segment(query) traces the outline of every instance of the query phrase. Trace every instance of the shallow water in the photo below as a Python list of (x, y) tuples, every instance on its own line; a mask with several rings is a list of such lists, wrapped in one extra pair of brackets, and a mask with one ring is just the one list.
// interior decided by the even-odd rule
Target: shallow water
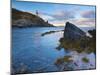
[[(43, 28), (38, 27), (34, 27), (32, 28), (13, 28), (12, 31), (12, 66), (14, 70), (17, 73), (21, 73), (19, 72), (20, 70), (24, 71), (21, 69), (27, 70), (25, 71), (29, 73), (36, 72), (48, 72), (59, 71), (63, 71), (57, 67), (54, 63), (55, 63), (57, 59), (68, 55), (72, 55), (74, 56), (73, 58), (75, 62), (79, 63), (79, 68), (76, 66), (72, 66), (74, 65), (70, 64), (73, 69), (72, 70), (82, 69), (86, 69), (95, 68), (95, 56), (94, 54), (86, 55), (86, 54), (84, 55), (84, 53), (79, 55), (80, 54), (74, 55), (78, 52), (67, 51), (63, 51), (65, 50), (63, 49), (59, 51), (55, 48), (59, 45), (59, 40), (62, 36), (63, 38), (63, 31), (50, 34), (43, 36), (41, 36), (41, 34), (49, 31), (53, 31), (64, 30), (64, 28), (62, 27), (41, 27)], [(90, 66), (83, 67), (81, 66), (83, 62), (79, 60), (76, 59), (79, 59), (75, 57), (79, 57), (81, 56), (87, 56), (87, 57), (89, 56), (93, 58), (94, 59), (92, 62), (91, 60), (92, 66), (93, 67), (88, 67)], [(87, 65), (89, 64), (84, 64)], [(84, 28), (83, 30), (85, 30)], [(89, 59), (91, 59), (90, 57)]]

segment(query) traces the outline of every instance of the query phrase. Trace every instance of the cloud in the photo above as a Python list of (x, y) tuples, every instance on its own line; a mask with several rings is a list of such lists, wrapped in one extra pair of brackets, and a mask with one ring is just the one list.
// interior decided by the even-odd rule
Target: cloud
[(41, 16), (44, 20), (48, 21), (47, 20), (52, 24), (57, 25), (55, 26), (65, 25), (65, 22), (69, 20), (70, 19), (74, 19), (75, 17), (74, 13), (75, 15), (75, 13), (71, 11), (67, 11), (66, 9), (66, 11), (60, 10), (58, 11), (53, 12), (55, 13), (50, 13), (50, 15), (48, 11), (48, 13), (43, 12), (39, 12), (40, 14), (40, 18)]
[[(55, 26), (60, 26), (60, 25), (64, 26), (67, 21), (73, 22), (72, 23), (77, 25), (80, 26), (95, 26), (95, 11), (91, 10), (87, 10), (79, 12), (78, 10), (78, 12), (74, 10), (68, 11), (69, 10), (64, 11), (66, 10), (58, 10), (60, 11), (56, 11), (52, 13), (47, 12), (49, 13), (41, 12), (40, 11), (40, 15), (44, 20), (48, 20), (51, 24), (57, 25)], [(78, 16), (79, 15), (81, 16)]]
[(95, 11), (93, 10), (84, 10), (86, 11), (82, 11), (80, 14), (81, 17), (75, 20), (74, 19), (74, 23), (76, 23), (78, 25), (83, 26), (87, 25), (88, 26), (95, 26)]
[[(41, 15), (48, 16), (49, 17), (48, 20), (53, 21), (55, 20), (57, 21), (58, 20), (58, 21), (61, 21), (61, 20), (68, 20), (68, 19), (71, 19), (74, 18), (74, 12), (68, 11), (66, 10), (66, 11), (57, 11), (53, 13), (54, 14), (44, 13), (44, 12), (40, 12)], [(42, 16), (43, 17), (43, 16)], [(51, 18), (50, 18), (51, 17)]]
[(90, 10), (83, 12), (81, 15), (82, 17), (87, 18), (95, 18), (95, 11), (91, 10)]
[(66, 20), (70, 19), (75, 18), (74, 16), (74, 12), (69, 11), (65, 10), (67, 11), (58, 11), (54, 13), (56, 14), (51, 15), (58, 20)]
[(95, 19), (91, 18), (81, 18), (79, 19), (73, 20), (72, 22), (79, 26), (95, 26)]
[(39, 16), (45, 20), (47, 21), (48, 20), (53, 20), (54, 18), (53, 17), (48, 15), (40, 14)]

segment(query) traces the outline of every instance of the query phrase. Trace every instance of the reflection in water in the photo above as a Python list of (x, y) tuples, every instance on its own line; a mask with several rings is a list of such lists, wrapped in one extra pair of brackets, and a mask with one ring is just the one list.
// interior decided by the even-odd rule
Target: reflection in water
[(55, 64), (59, 69), (61, 71), (76, 70), (80, 70), (89, 69), (95, 69), (95, 65), (96, 67), (95, 62), (95, 54), (93, 53), (88, 54), (84, 52), (83, 53), (79, 53), (75, 51), (71, 51), (68, 55), (57, 59), (55, 63)]
[[(96, 30), (91, 30), (87, 31), (92, 35), (92, 37), (88, 37), (82, 38), (76, 41), (69, 40), (62, 38), (60, 38), (59, 42), (61, 43), (58, 45), (59, 46), (55, 48), (59, 51), (63, 50), (61, 49), (64, 48), (64, 51), (68, 51), (71, 53), (67, 53), (70, 55), (71, 60), (71, 62), (69, 62), (70, 60), (68, 60), (68, 58), (69, 56), (65, 56), (62, 58), (58, 58), (55, 64), (59, 67), (61, 71), (66, 70), (73, 70), (88, 69), (95, 69), (95, 59), (96, 45), (95, 46), (96, 41), (95, 38), (96, 40), (96, 35), (95, 34)], [(64, 60), (66, 59), (67, 61)], [(66, 58), (64, 57), (68, 57)], [(70, 68), (69, 66), (70, 64)], [(74, 66), (71, 66), (72, 65)]]
[[(62, 30), (65, 28), (57, 27), (50, 28), (46, 27), (41, 28), (37, 27), (39, 28), (25, 28), (21, 29), (17, 28), (13, 28), (12, 39), (12, 68), (12, 72), (17, 73), (15, 74), (26, 73), (32, 73), (49, 72), (60, 71), (69, 70), (86, 69), (94, 69), (95, 67), (95, 54), (93, 53), (88, 54), (84, 53), (78, 53), (75, 51), (68, 50), (64, 50), (64, 48), (60, 48), (62, 49), (58, 51), (56, 48), (60, 43), (59, 40), (63, 35), (63, 31), (60, 30)], [(60, 32), (56, 32), (48, 35), (42, 36), (40, 35), (43, 33), (51, 31), (55, 31), (54, 30), (58, 31), (62, 31)], [(86, 63), (87, 59), (89, 59), (89, 63)], [(82, 58), (86, 58), (84, 59), (82, 61)], [(86, 62), (83, 62), (84, 61)]]
[(71, 56), (65, 56), (61, 58), (59, 58), (57, 59), (55, 63), (55, 64), (59, 69), (60, 71), (73, 70), (73, 66), (67, 66), (71, 64), (72, 64), (73, 60), (72, 61)]

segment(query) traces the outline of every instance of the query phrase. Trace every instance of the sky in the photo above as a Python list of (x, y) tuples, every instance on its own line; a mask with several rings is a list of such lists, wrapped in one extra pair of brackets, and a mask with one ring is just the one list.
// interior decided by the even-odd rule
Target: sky
[(70, 22), (80, 27), (93, 27), (95, 26), (95, 22), (96, 12), (95, 6), (78, 5), (68, 4), (60, 4), (48, 3), (44, 3), (32, 2), (18, 1), (12, 0), (12, 8), (15, 8), (22, 11), (29, 12), (33, 14), (37, 14), (36, 13), (37, 10), (39, 14), (38, 15), (46, 21), (47, 21), (52, 24), (56, 26), (65, 26), (65, 23), (69, 21)]

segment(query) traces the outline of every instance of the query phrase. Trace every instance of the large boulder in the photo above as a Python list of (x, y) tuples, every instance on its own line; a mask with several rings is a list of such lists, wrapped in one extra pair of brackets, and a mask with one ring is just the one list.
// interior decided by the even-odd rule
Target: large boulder
[(79, 40), (81, 38), (86, 36), (86, 33), (76, 26), (74, 24), (67, 22), (65, 27), (64, 34), (64, 38), (68, 40)]

